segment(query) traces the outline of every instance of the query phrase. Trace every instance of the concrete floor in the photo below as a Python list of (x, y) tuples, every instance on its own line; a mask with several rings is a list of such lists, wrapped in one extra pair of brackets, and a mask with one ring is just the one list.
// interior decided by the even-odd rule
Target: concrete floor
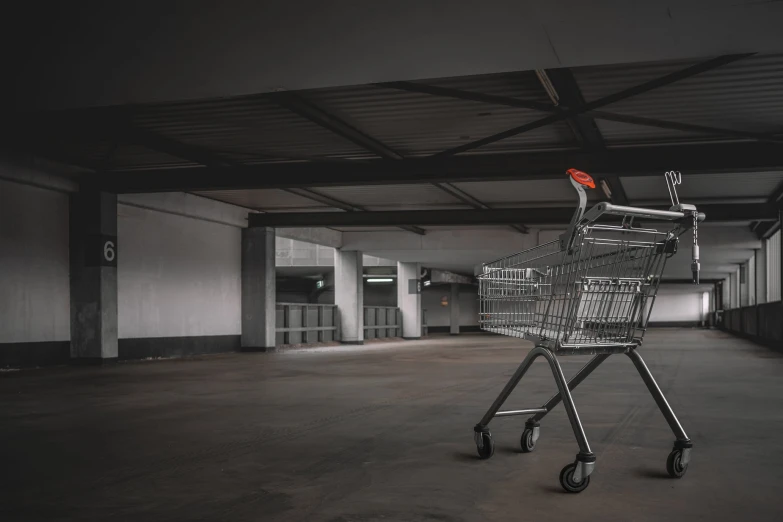
[[(674, 438), (628, 359), (612, 356), (574, 395), (598, 461), (589, 489), (578, 495), (563, 494), (558, 482), (560, 468), (572, 460), (577, 449), (562, 407), (546, 418), (536, 452), (522, 455), (518, 443), (524, 419), (517, 417), (493, 421), (496, 454), (490, 461), (477, 460), (471, 430), (530, 346), (512, 339), (481, 335), (267, 354), (237, 354), (176, 361), (126, 363), (107, 368), (61, 368), (0, 374), (0, 520), (88, 520), (92, 521), (259, 520), (355, 521), (582, 520), (610, 521), (681, 520), (780, 520), (783, 504), (783, 357), (769, 350), (715, 331), (660, 329), (649, 332), (643, 354), (695, 445), (692, 464), (683, 480), (667, 479), (664, 463)], [(540, 358), (509, 402), (510, 407), (538, 406), (555, 390), (547, 365)], [(565, 374), (572, 374), (586, 358), (562, 358)]]

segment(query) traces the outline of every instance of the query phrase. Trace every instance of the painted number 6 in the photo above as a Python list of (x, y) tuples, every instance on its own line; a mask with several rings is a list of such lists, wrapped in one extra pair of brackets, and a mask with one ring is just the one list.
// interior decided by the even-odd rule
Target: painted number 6
[(113, 262), (115, 258), (115, 245), (113, 241), (105, 241), (103, 249), (103, 253), (104, 259), (108, 262)]

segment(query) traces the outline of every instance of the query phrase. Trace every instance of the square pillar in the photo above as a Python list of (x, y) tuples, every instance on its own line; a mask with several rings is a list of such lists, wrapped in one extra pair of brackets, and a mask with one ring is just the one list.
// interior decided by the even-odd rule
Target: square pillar
[(363, 272), (363, 253), (358, 251), (346, 251), (335, 249), (334, 269), (335, 279), (335, 304), (338, 309), (342, 342), (346, 344), (363, 344), (364, 338)]
[(74, 362), (99, 364), (104, 362), (116, 360), (118, 355), (117, 270), (118, 247), (117, 240), (117, 195), (90, 189), (84, 189), (71, 195), (69, 231), (70, 235), (70, 302), (71, 330), (71, 357)]
[(458, 283), (451, 283), (451, 293), (449, 307), (450, 305), (450, 335), (459, 335), (460, 331), (460, 306), (459, 299), (460, 289)]
[(755, 250), (755, 268), (756, 300), (757, 304), (762, 304), (767, 302), (767, 272), (766, 259), (767, 255), (766, 250), (766, 241), (762, 241), (762, 248)]
[(276, 342), (276, 327), (275, 320), (276, 312), (275, 229), (266, 227), (255, 227), (242, 229), (241, 286), (242, 301), (241, 336), (241, 347), (243, 351), (274, 351)]
[(402, 317), (402, 337), (409, 340), (421, 338), (422, 332), (421, 291), (420, 272), (420, 267), (419, 263), (402, 262), (397, 262), (397, 301)]

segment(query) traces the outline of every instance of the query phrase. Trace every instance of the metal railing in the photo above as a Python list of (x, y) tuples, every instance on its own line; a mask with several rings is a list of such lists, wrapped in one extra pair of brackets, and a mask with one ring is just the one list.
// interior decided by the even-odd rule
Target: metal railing
[(720, 328), (732, 333), (749, 338), (757, 342), (777, 347), (783, 346), (783, 302), (777, 301), (770, 303), (766, 303), (744, 307), (724, 310), (718, 315), (717, 324)]
[[(291, 303), (276, 303), (276, 346), (322, 342), (341, 341), (339, 311), (336, 305), (325, 304)], [(364, 306), (364, 339), (402, 337), (402, 315), (400, 309), (396, 307), (372, 306)], [(426, 316), (426, 309), (422, 309), (422, 336), (426, 336), (428, 332)]]
[(395, 307), (369, 306), (364, 306), (364, 340), (368, 339), (398, 337), (402, 337), (402, 317), (399, 308)]
[(276, 310), (276, 339), (276, 345), (304, 344), (308, 343), (340, 341), (339, 311), (335, 305), (326, 304), (276, 303)]

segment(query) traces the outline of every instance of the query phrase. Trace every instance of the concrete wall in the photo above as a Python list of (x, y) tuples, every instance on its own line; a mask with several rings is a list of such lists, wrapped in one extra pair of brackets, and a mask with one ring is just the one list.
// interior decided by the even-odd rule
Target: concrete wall
[[(426, 309), (427, 327), (448, 327), (450, 324), (450, 305), (445, 307), (441, 305), (441, 298), (446, 295), (449, 300), (451, 299), (451, 290), (450, 285), (438, 285), (424, 288), (422, 292), (422, 308)], [(479, 310), (477, 287), (472, 285), (460, 285), (460, 326), (477, 326)]]
[(703, 304), (703, 291), (686, 288), (679, 288), (676, 286), (670, 286), (662, 285), (656, 298), (650, 319), (650, 323), (689, 323), (694, 324), (702, 320)]
[(0, 179), (0, 343), (15, 343), (65, 341), (70, 340), (69, 265), (69, 194), (16, 183)]
[(241, 330), (241, 229), (234, 226), (119, 204), (118, 209), (118, 284), (119, 338), (239, 335)]

